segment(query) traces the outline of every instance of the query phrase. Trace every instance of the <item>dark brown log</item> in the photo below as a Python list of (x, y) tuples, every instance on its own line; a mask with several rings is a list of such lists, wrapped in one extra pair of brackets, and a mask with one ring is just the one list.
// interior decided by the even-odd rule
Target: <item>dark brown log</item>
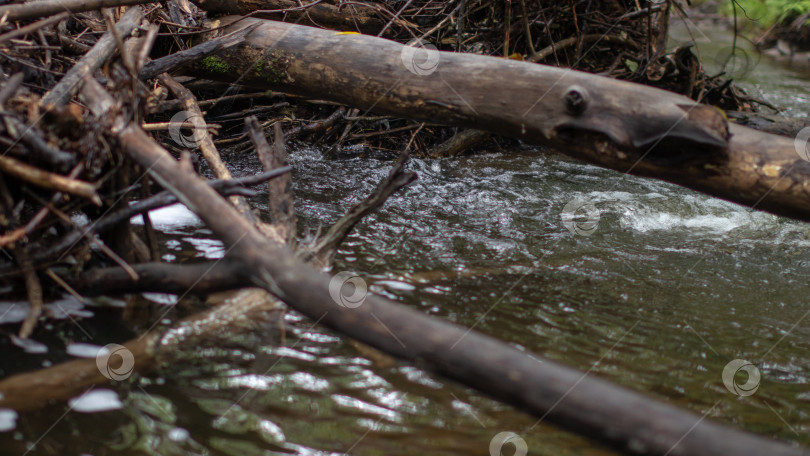
[(410, 361), (547, 420), (637, 454), (682, 455), (801, 455), (804, 450), (739, 431), (588, 375), (533, 354), (521, 351), (490, 337), (375, 296), (367, 296), (361, 306), (352, 308), (337, 305), (330, 294), (328, 277), (306, 266), (288, 249), (270, 241), (194, 173), (182, 167), (161, 147), (136, 125), (121, 117), (106, 119), (115, 102), (95, 81), (86, 80), (82, 97), (100, 121), (110, 121), (122, 149), (197, 214), (224, 243), (231, 258), (240, 261), (253, 282), (269, 291), (295, 309), (316, 321), (384, 352)]
[(138, 277), (134, 279), (121, 268), (107, 268), (90, 270), (73, 279), (69, 278), (64, 279), (70, 286), (84, 296), (100, 296), (114, 294), (128, 294), (146, 292), (155, 292), (201, 296), (220, 291), (231, 290), (251, 286), (248, 275), (244, 273), (244, 268), (239, 262), (224, 260), (185, 265), (158, 263), (145, 263), (132, 266)]
[[(302, 2), (291, 0), (193, 0), (196, 4), (209, 13), (252, 15), (263, 18), (289, 21), (295, 23), (301, 23), (341, 30), (355, 30), (375, 34), (382, 29), (385, 24), (378, 12), (379, 6), (375, 5), (364, 4), (359, 2), (338, 6), (327, 3), (321, 0), (313, 0)], [(395, 22), (401, 25), (404, 21), (399, 20)]]
[(112, 7), (150, 3), (150, 0), (43, 0), (45, 1), (28, 2), (4, 6), (0, 6), (0, 17), (6, 17), (8, 21), (13, 21), (31, 19), (65, 12), (76, 13)]
[(360, 35), (342, 35), (332, 31), (256, 19), (246, 19), (238, 24), (261, 22), (261, 26), (249, 34), (243, 47), (217, 54), (226, 72), (207, 71), (201, 64), (194, 72), (205, 72), (210, 78), (233, 81), (238, 74), (242, 84), (340, 102), (385, 114), (484, 130), (555, 148), (571, 156), (618, 171), (665, 180), (752, 207), (803, 220), (810, 220), (810, 164), (797, 153), (793, 139), (774, 136), (729, 123), (719, 110), (663, 90), (564, 69), (492, 57), (414, 49), (384, 39)]

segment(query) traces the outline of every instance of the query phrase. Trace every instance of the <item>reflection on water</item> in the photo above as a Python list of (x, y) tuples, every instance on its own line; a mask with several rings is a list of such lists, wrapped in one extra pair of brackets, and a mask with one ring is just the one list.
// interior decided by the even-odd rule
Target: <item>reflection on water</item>
[[(807, 273), (810, 263), (810, 225), (768, 215), (666, 184), (591, 167), (537, 149), (527, 148), (510, 153), (449, 160), (412, 160), (408, 166), (419, 173), (419, 179), (358, 226), (337, 256), (335, 271), (351, 270), (361, 275), (375, 293), (494, 336), (523, 348), (683, 407), (762, 434), (810, 444), (810, 333)], [(608, 450), (409, 365), (378, 366), (346, 341), (294, 313), (287, 314), (287, 341), (280, 348), (237, 339), (230, 345), (201, 346), (158, 373), (118, 388), (121, 405), (101, 394), (100, 413), (63, 415), (64, 408), (18, 417), (0, 409), (0, 452), (19, 454), (44, 434), (32, 454), (252, 454), (487, 455), (491, 439), (501, 432), (514, 432), (526, 441), (530, 454), (567, 455), (611, 455)], [(297, 208), (304, 230), (317, 230), (321, 221), (332, 222), (387, 174), (390, 162), (367, 159), (328, 160), (316, 149), (294, 151)], [(207, 241), (208, 233), (188, 217), (189, 226), (166, 225), (168, 262), (222, 256), (218, 244)], [(750, 360), (763, 375), (757, 393), (743, 398), (729, 392), (720, 378), (726, 365), (734, 359)], [(576, 235), (565, 227), (560, 214), (573, 199), (586, 200), (598, 210), (598, 224), (589, 236)], [(802, 94), (769, 75), (766, 93), (783, 96), (798, 116)]]

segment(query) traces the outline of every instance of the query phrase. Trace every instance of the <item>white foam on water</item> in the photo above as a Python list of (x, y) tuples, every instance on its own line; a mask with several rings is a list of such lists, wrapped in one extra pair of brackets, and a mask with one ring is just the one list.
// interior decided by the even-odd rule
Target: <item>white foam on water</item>
[(16, 429), (18, 415), (16, 411), (12, 409), (0, 409), (0, 432), (7, 432)]
[(78, 397), (72, 398), (68, 402), (73, 411), (85, 413), (95, 413), (122, 409), (123, 406), (117, 393), (108, 389), (94, 389)]
[(96, 358), (102, 348), (102, 347), (97, 345), (84, 343), (69, 343), (66, 348), (66, 353), (72, 356), (82, 358)]
[(215, 239), (206, 239), (200, 238), (186, 237), (182, 239), (190, 244), (204, 257), (211, 260), (221, 259), (225, 254), (224, 244), (220, 241)]
[[(184, 228), (201, 226), (202, 222), (197, 216), (184, 205), (176, 202), (175, 204), (149, 211), (149, 218), (154, 228), (161, 231), (170, 231)], [(131, 218), (130, 223), (143, 226), (144, 222), (141, 215), (136, 215)]]
[(164, 293), (159, 293), (145, 292), (141, 294), (145, 299), (159, 304), (168, 305), (176, 305), (179, 299), (178, 295), (174, 294)]
[(595, 206), (604, 216), (609, 213), (618, 214), (621, 227), (644, 233), (657, 231), (690, 230), (700, 235), (713, 234), (724, 234), (742, 227), (761, 228), (765, 225), (774, 224), (776, 219), (773, 215), (755, 211), (732, 203), (702, 195), (680, 195), (676, 198), (653, 192), (641, 194), (613, 191), (615, 192), (591, 192), (579, 197)]
[(13, 344), (23, 349), (26, 353), (33, 354), (44, 354), (48, 352), (48, 349), (46, 345), (29, 338), (24, 339), (19, 337), (15, 335), (11, 335), (10, 337)]

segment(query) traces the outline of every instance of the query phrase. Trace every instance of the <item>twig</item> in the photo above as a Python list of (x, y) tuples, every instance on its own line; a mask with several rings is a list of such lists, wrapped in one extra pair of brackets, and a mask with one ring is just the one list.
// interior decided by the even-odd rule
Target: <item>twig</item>
[[(158, 80), (165, 86), (179, 99), (183, 101), (184, 108), (191, 114), (188, 119), (194, 127), (194, 140), (197, 144), (202, 154), (215, 176), (219, 179), (230, 180), (233, 176), (223, 161), (209, 133), (201, 110), (192, 92), (183, 86), (168, 74), (164, 73), (158, 76)], [(244, 216), (255, 221), (249, 206), (244, 198), (237, 196), (231, 196), (230, 200)]]
[(59, 171), (64, 171), (74, 163), (75, 158), (73, 154), (53, 148), (41, 137), (34, 132), (32, 128), (25, 124), (13, 115), (8, 115), (4, 118), (7, 131), (11, 137), (26, 144), (30, 147), (30, 158), (42, 163), (49, 165)]
[[(564, 39), (552, 44), (529, 57), (527, 60), (533, 62), (538, 62), (555, 53), (559, 50), (573, 45), (578, 43), (579, 37), (575, 36)], [(601, 42), (599, 41), (611, 42), (628, 45), (638, 50), (639, 48), (638, 44), (631, 40), (623, 38), (617, 35), (590, 34), (581, 36), (583, 42)]]
[(54, 272), (51, 268), (47, 268), (45, 271), (48, 276), (61, 287), (80, 302), (84, 303), (85, 299), (72, 287)]
[(41, 284), (32, 265), (25, 246), (19, 245), (14, 251), (16, 258), (24, 277), (26, 288), (27, 296), (30, 306), (29, 311), (19, 330), (19, 337), (24, 339), (30, 336), (42, 311), (42, 291)]
[(89, 183), (42, 170), (10, 157), (0, 155), (0, 170), (24, 180), (40, 187), (72, 194), (83, 197), (88, 199), (98, 206), (102, 204), (101, 198), (97, 195), (95, 186)]
[(7, 100), (13, 96), (16, 91), (22, 83), (24, 78), (24, 72), (18, 72), (11, 76), (0, 88), (0, 110)]
[[(78, 91), (82, 79), (85, 74), (91, 74), (100, 68), (113, 54), (116, 48), (115, 37), (111, 31), (107, 31), (90, 50), (64, 76), (57, 84), (42, 97), (39, 105), (47, 108), (50, 105), (64, 105)], [(132, 7), (125, 13), (115, 27), (117, 33), (121, 36), (128, 36), (139, 24), (143, 18), (141, 7)]]
[[(44, 219), (50, 211), (47, 206), (40, 208), (36, 215), (28, 221), (25, 226), (16, 229), (6, 234), (0, 235), (0, 248), (15, 242), (30, 234)], [(71, 172), (67, 178), (74, 179), (84, 170), (83, 164), (79, 163)], [(57, 192), (52, 195), (50, 200), (53, 205), (63, 197), (63, 192)]]
[(528, 11), (524, 0), (520, 0), (522, 11), (523, 20), (526, 34), (526, 39), (529, 49), (531, 55), (537, 54), (535, 49), (531, 34), (530, 26), (528, 18)]
[[(294, 208), (294, 199), (292, 193), (292, 184), (290, 175), (286, 175), (278, 179), (268, 182), (268, 208), (267, 212), (271, 224), (275, 225), (280, 236), (290, 245), (294, 242), (296, 223)], [(244, 120), (249, 130), (249, 134), (263, 168), (267, 171), (281, 167), (288, 167), (288, 158), (285, 148), (285, 139), (279, 122), (274, 125), (274, 140), (272, 148), (268, 143), (263, 130), (256, 117), (250, 116)]]
[[(355, 225), (372, 212), (380, 208), (392, 194), (417, 179), (416, 172), (404, 172), (404, 165), (409, 156), (408, 151), (411, 143), (416, 135), (414, 133), (387, 176), (368, 197), (352, 206), (340, 219), (331, 226), (323, 236), (319, 238), (315, 244), (308, 248), (304, 260), (316, 264), (329, 264), (339, 245), (351, 231)], [(419, 126), (420, 130), (424, 125), (423, 124)]]
[(0, 44), (1, 44), (10, 39), (25, 35), (29, 33), (37, 31), (39, 29), (60, 21), (68, 17), (70, 13), (64, 12), (56, 15), (27, 25), (6, 33), (0, 36)]

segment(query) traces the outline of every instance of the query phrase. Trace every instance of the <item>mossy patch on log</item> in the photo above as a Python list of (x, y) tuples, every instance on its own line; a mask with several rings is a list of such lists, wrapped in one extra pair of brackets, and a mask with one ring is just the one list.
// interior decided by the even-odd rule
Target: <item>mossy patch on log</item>
[(218, 57), (214, 56), (208, 56), (201, 60), (201, 63), (206, 70), (213, 73), (220, 73), (225, 74), (234, 72), (235, 68), (224, 60)]
[(286, 53), (277, 49), (272, 49), (264, 52), (261, 58), (257, 60), (254, 66), (254, 71), (259, 78), (271, 84), (283, 82), (288, 82), (289, 76), (287, 72), (287, 67), (289, 66), (290, 60)]

